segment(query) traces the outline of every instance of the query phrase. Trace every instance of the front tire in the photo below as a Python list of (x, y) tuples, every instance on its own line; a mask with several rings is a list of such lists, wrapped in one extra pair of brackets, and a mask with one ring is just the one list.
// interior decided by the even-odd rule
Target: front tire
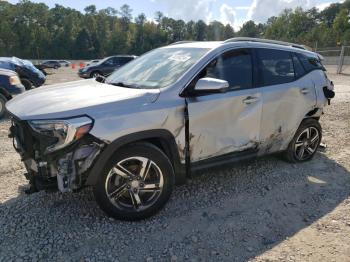
[(317, 120), (309, 118), (303, 121), (297, 131), (293, 139), (290, 143), (284, 155), (286, 160), (289, 162), (294, 163), (304, 162), (312, 160), (316, 153), (318, 149), (322, 139), (322, 130), (321, 126)]
[(6, 105), (7, 100), (4, 96), (0, 94), (0, 119), (1, 119), (5, 116), (6, 112), (5, 103)]
[(157, 213), (166, 203), (169, 199), (173, 189), (175, 180), (174, 170), (168, 158), (160, 149), (149, 143), (137, 143), (125, 147), (116, 152), (107, 163), (102, 174), (94, 188), (94, 196), (101, 209), (107, 213), (111, 217), (121, 220), (135, 221), (147, 218)]
[(102, 75), (99, 71), (95, 71), (91, 73), (90, 76), (92, 78), (97, 78), (98, 76), (102, 76)]
[(21, 82), (27, 91), (32, 89), (32, 83), (27, 79), (21, 79)]

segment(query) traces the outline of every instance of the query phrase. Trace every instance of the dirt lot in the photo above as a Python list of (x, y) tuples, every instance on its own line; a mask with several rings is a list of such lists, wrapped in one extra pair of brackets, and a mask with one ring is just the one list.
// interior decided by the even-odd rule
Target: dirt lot
[[(329, 75), (336, 85), (337, 96), (323, 117), (324, 141), (329, 147), (323, 152), (319, 152), (312, 162), (293, 166), (274, 157), (267, 157), (255, 161), (203, 172), (199, 174), (186, 185), (176, 188), (171, 201), (160, 214), (146, 221), (135, 223), (120, 222), (109, 219), (98, 208), (89, 189), (76, 194), (47, 193), (43, 192), (27, 196), (23, 192), (26, 182), (22, 175), (25, 171), (7, 136), (9, 124), (8, 120), (0, 121), (0, 261), (34, 261), (38, 260), (59, 261), (245, 261), (350, 261), (350, 75), (336, 76), (332, 67)], [(76, 79), (76, 74), (70, 69), (64, 68), (49, 77), (48, 83), (63, 82)]]

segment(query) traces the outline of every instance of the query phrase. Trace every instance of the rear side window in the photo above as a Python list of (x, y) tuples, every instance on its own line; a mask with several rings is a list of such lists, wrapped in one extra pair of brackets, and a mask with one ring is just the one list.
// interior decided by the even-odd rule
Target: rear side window
[(240, 50), (235, 50), (227, 52), (217, 58), (209, 64), (206, 68), (204, 74), (200, 77), (208, 77), (220, 79), (228, 81), (230, 86), (231, 90), (253, 88), (253, 72), (252, 59), (250, 51), (245, 49)]
[(321, 70), (326, 71), (324, 67), (318, 58), (312, 57), (313, 56), (308, 56), (304, 54), (296, 53), (298, 54), (296, 54), (303, 66), (306, 71), (309, 72), (315, 70)]
[(258, 55), (258, 62), (260, 77), (259, 81), (261, 86), (267, 86), (281, 84), (291, 82), (295, 80), (295, 77), (293, 61), (290, 52), (280, 50), (266, 49), (257, 49)]
[(119, 57), (118, 60), (118, 64), (123, 65), (131, 61), (132, 60), (134, 59), (131, 57)]

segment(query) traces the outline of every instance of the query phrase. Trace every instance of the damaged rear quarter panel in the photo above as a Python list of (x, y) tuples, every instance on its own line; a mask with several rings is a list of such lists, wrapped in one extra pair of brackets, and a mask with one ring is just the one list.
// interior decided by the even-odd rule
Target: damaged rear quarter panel
[[(314, 83), (311, 81), (309, 76), (302, 78), (295, 82), (272, 86), (262, 87), (263, 105), (261, 125), (261, 142), (259, 155), (281, 151), (286, 149), (291, 141), (301, 122), (309, 112), (315, 108), (316, 104), (316, 95)], [(309, 94), (301, 94), (301, 88), (309, 88)]]

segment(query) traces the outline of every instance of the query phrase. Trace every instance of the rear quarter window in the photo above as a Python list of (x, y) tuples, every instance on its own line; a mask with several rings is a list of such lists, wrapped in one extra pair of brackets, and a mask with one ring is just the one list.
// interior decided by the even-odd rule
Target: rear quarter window
[(319, 59), (315, 57), (306, 55), (304, 54), (297, 53), (296, 55), (300, 61), (306, 72), (309, 72), (315, 70), (321, 70), (326, 71), (326, 70)]

